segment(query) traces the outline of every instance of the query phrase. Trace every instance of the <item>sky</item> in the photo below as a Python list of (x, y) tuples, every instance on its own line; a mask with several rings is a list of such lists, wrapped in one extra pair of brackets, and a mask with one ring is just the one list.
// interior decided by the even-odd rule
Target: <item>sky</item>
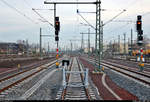
[[(46, 22), (42, 22), (40, 17), (32, 10), (32, 8), (39, 9), (41, 10), (36, 10), (39, 14), (51, 23), (54, 24), (53, 10), (47, 10), (49, 9), (53, 9), (53, 5), (44, 4), (44, 0), (0, 0), (0, 11), (1, 9), (0, 16), (0, 42), (15, 42), (18, 40), (28, 40), (30, 44), (35, 43), (39, 43), (39, 39), (40, 27), (42, 28), (42, 34), (45, 35), (54, 35), (54, 28), (51, 26)], [(122, 36), (121, 37), (121, 41), (123, 38), (123, 34), (126, 33), (126, 39), (130, 38), (130, 33), (132, 28), (133, 30), (133, 34), (134, 40), (136, 40), (137, 32), (136, 34), (135, 26), (135, 22), (137, 18), (137, 15), (142, 15), (144, 36), (145, 35), (149, 37), (150, 31), (149, 26), (150, 28), (150, 21), (149, 23), (150, 15), (150, 0), (101, 0), (102, 4), (101, 2), (102, 9), (106, 10), (101, 12), (102, 21), (104, 22), (104, 23), (108, 21), (118, 14), (124, 9), (126, 9), (126, 11), (120, 15), (115, 19), (104, 26), (104, 43), (108, 43), (115, 40), (117, 43), (118, 35)], [(95, 5), (92, 4), (88, 5), (80, 5), (74, 4), (76, 5), (57, 5), (57, 11), (56, 15), (59, 16), (60, 20), (60, 34), (59, 32), (60, 42), (59, 40), (60, 47), (64, 47), (69, 48), (70, 46), (70, 42), (72, 42), (74, 47), (75, 48), (79, 48), (81, 45), (81, 32), (86, 33), (87, 33), (89, 28), (91, 33), (94, 33), (94, 31), (91, 27), (82, 25), (79, 23), (87, 23), (76, 13), (77, 9), (82, 12), (95, 12)], [(56, 46), (55, 38), (53, 37), (42, 37), (42, 43), (43, 47), (47, 47), (49, 41), (50, 47), (51, 48), (55, 48)], [(89, 22), (94, 26), (95, 26), (95, 13), (81, 13), (82, 16)], [(47, 0), (45, 0), (50, 2), (57, 1), (77, 1), (75, 2), (86, 1), (84, 0)], [(91, 46), (94, 46), (95, 40), (95, 35), (91, 35), (90, 38), (91, 42)], [(85, 44), (85, 48), (87, 45), (87, 35), (84, 35)], [(133, 21), (131, 22), (114, 22), (119, 20), (129, 21)], [(87, 1), (96, 1), (94, 0), (86, 0)]]

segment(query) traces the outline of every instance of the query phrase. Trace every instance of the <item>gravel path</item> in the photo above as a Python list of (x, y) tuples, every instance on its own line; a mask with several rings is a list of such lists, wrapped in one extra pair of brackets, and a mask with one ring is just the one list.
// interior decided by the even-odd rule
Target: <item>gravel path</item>
[(35, 93), (28, 98), (28, 100), (54, 100), (56, 97), (57, 92), (61, 86), (62, 82), (62, 70), (60, 69), (55, 72), (54, 73), (43, 85), (38, 88), (40, 89), (37, 89)]
[(27, 76), (37, 71), (37, 69), (33, 69), (30, 71), (28, 71), (19, 75), (16, 76), (10, 79), (0, 82), (0, 89), (1, 89), (13, 83), (14, 82), (15, 82), (25, 77), (26, 76)]
[[(126, 89), (128, 91), (138, 97), (139, 100), (150, 100), (150, 86), (148, 87), (141, 84), (135, 81), (130, 78), (124, 77), (124, 76), (113, 71), (109, 69), (106, 69), (105, 67), (105, 73), (109, 76), (112, 81), (116, 83), (116, 84), (122, 88)], [(90, 63), (94, 65), (93, 63), (89, 62)]]
[(38, 73), (35, 75), (26, 80), (19, 84), (15, 87), (10, 88), (8, 91), (7, 89), (5, 93), (7, 94), (3, 97), (1, 98), (0, 97), (0, 101), (2, 99), (3, 100), (16, 100), (20, 98), (23, 94), (35, 84), (48, 73), (53, 69), (56, 67), (54, 65), (53, 67), (46, 69), (43, 70), (39, 73)]
[(132, 80), (128, 78), (114, 72), (108, 69), (105, 69), (106, 74), (111, 78), (111, 80), (121, 87), (124, 88), (130, 92), (135, 95), (140, 99), (138, 100), (150, 100), (150, 87), (147, 87)]

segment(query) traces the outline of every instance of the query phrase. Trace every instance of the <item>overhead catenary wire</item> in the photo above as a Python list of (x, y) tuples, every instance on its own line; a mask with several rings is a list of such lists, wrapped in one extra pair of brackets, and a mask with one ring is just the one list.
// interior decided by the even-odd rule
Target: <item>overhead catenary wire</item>
[[(76, 31), (79, 32), (79, 26), (78, 21), (79, 23), (79, 18), (77, 14), (76, 18), (77, 16), (76, 22), (75, 22), (77, 26)], [(76, 9), (79, 9), (79, 5), (77, 3), (76, 5)], [(76, 0), (77, 2), (79, 1), (77, 0)], [(75, 32), (75, 31), (74, 30), (74, 32)]]
[[(33, 9), (31, 5), (26, 1), (28, 0), (24, 0), (24, 2), (29, 6), (27, 7), (32, 8), (33, 12), (34, 12), (47, 22), (52, 26), (54, 26), (50, 23), (43, 17), (37, 12), (34, 10), (54, 10), (52, 9)], [(41, 21), (42, 21), (42, 20), (41, 19)]]
[(113, 32), (119, 29), (120, 30), (121, 30), (129, 25), (131, 23), (128, 23), (126, 24), (116, 28), (111, 31), (107, 32), (109, 33)]
[(55, 10), (53, 9), (34, 9), (37, 10)]
[(129, 20), (115, 20), (112, 22), (126, 22), (131, 23), (135, 23), (137, 21)]
[(145, 12), (147, 13), (142, 14), (142, 16), (148, 16), (146, 15), (150, 14), (150, 12)]
[(140, 0), (134, 0), (128, 5), (129, 6), (125, 8), (126, 10), (130, 8), (130, 7), (134, 7), (132, 6), (134, 5)]
[[(107, 24), (111, 22), (119, 16), (126, 11), (125, 8), (124, 10), (109, 20), (102, 25), (100, 26), (105, 26)], [(84, 19), (85, 22), (94, 29), (96, 28), (90, 24), (79, 12), (77, 8), (77, 12), (79, 16), (83, 19)]]
[(16, 8), (5, 1), (4, 0), (0, 0), (2, 2), (10, 8), (14, 10), (18, 13), (23, 16), (27, 19), (36, 24), (39, 24), (36, 22), (25, 14), (20, 11)]
[(52, 24), (42, 16), (33, 8), (32, 9), (33, 11), (45, 21), (49, 23), (53, 28), (55, 26)]
[[(129, 8), (132, 7), (131, 5), (138, 3), (136, 2), (140, 0), (133, 0), (128, 7), (127, 6), (124, 10), (128, 11)], [(116, 22), (133, 22), (131, 23), (135, 22), (131, 20), (132, 21), (123, 21), (119, 20), (121, 21), (113, 21)], [(123, 12), (122, 10), (121, 14)], [(108, 22), (108, 21), (107, 20), (107, 22)]]
[[(135, 21), (131, 20), (126, 20), (128, 21), (124, 20), (118, 20), (116, 21), (112, 21), (115, 22), (128, 22), (128, 23), (122, 26), (118, 27), (113, 30), (108, 32), (109, 33), (110, 33), (119, 29), (119, 30), (126, 27), (131, 23), (135, 23)], [(127, 10), (131, 7), (134, 7), (131, 5), (135, 5), (139, 0), (134, 0), (125, 8), (128, 12), (130, 10)]]
[(96, 28), (88, 22), (79, 12), (77, 8), (77, 13), (86, 23), (94, 29)]
[(101, 26), (103, 26), (111, 22), (119, 16), (126, 11), (125, 8), (124, 10), (115, 16), (111, 19), (106, 22)]
[[(128, 25), (128, 24), (132, 23), (136, 23), (136, 21), (130, 20), (119, 20), (115, 21), (112, 22), (123, 22), (128, 23), (120, 27), (113, 30), (114, 31), (118, 30), (116, 29), (121, 29)], [(150, 14), (150, 12), (145, 12), (147, 13), (142, 14), (142, 16), (148, 16), (146, 15)], [(111, 32), (112, 32), (112, 31), (111, 30)]]
[(28, 0), (24, 0), (24, 2), (29, 6), (27, 7), (32, 8), (32, 6), (26, 1)]

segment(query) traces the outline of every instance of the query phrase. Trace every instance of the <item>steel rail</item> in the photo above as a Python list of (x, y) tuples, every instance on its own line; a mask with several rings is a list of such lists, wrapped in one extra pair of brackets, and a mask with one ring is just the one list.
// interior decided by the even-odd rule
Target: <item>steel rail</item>
[[(38, 70), (39, 71), (34, 72), (29, 75), (24, 77), (17, 81), (1, 89), (0, 88), (0, 93), (4, 92), (4, 91), (9, 89), (10, 88), (14, 86), (27, 79), (31, 77), (37, 73), (41, 72), (44, 68), (45, 70), (45, 67), (42, 68)], [(56, 64), (56, 61), (47, 66), (46, 67), (52, 66), (55, 62)]]
[[(106, 65), (104, 61), (102, 64), (102, 65), (106, 67), (116, 71), (125, 75), (134, 79), (144, 83), (150, 86), (150, 82), (147, 81), (139, 78), (137, 77), (124, 72), (117, 69), (119, 67), (117, 67), (113, 65), (109, 65), (107, 62)], [(130, 70), (127, 72), (132, 72)], [(126, 70), (125, 68), (124, 70)], [(137, 72), (136, 74), (138, 74)], [(92, 60), (93, 60), (93, 59), (92, 58)], [(116, 68), (113, 68), (114, 67)], [(149, 77), (148, 76), (148, 78), (149, 78)]]
[[(106, 61), (102, 61), (103, 63), (106, 63), (108, 64), (120, 68), (120, 69), (126, 70), (135, 73), (135, 74), (138, 74), (146, 77), (150, 77), (150, 75), (147, 74), (145, 73), (145, 74), (134, 70), (132, 70), (134, 67), (130, 67), (125, 65), (119, 64), (117, 65), (117, 63), (111, 62), (110, 61), (107, 61), (107, 62)], [(132, 68), (131, 70), (129, 68)], [(115, 65), (114, 65), (115, 64)], [(128, 69), (127, 68), (128, 68)]]
[[(129, 66), (119, 65), (120, 64), (116, 65), (116, 63), (108, 62), (101, 61), (104, 63), (117, 67), (121, 69), (129, 71), (143, 76), (148, 77), (150, 78), (150, 75), (139, 72), (125, 68), (126, 67), (127, 67)], [(114, 66), (114, 64), (115, 64), (115, 65)], [(133, 67), (131, 67), (131, 68), (132, 68)], [(129, 67), (129, 68), (130, 68), (130, 67)]]
[[(18, 75), (22, 74), (31, 70), (44, 64), (47, 64), (48, 60), (46, 63), (42, 62), (44, 63), (34, 64), (29, 67), (33, 67), (32, 68), (19, 72), (14, 74), (7, 77), (5, 77), (1, 79), (0, 78), (0, 82), (10, 79)], [(52, 61), (54, 61), (53, 59)]]
[[(127, 62), (131, 62), (137, 64), (138, 64), (138, 61), (137, 63), (136, 58), (131, 58), (136, 60), (124, 60)], [(149, 68), (150, 64), (149, 62), (144, 62), (144, 64), (147, 70)], [(108, 59), (111, 60), (115, 60), (113, 61), (122, 60), (123, 62), (123, 59)]]
[(102, 65), (107, 67), (118, 72), (130, 77), (137, 80), (149, 85), (150, 87), (150, 82), (147, 81), (134, 76), (124, 72), (116, 69), (117, 68), (113, 68), (111, 67), (112, 65), (111, 66), (107, 64), (108, 65), (104, 65), (102, 62)]
[[(62, 100), (65, 100), (65, 96), (67, 94), (67, 87), (63, 90), (61, 97)], [(85, 93), (89, 101), (92, 98), (90, 97), (88, 89), (85, 88), (84, 86)], [(83, 80), (83, 75), (80, 72), (81, 79), (83, 84), (85, 84), (83, 83), (84, 80)], [(79, 68), (79, 71), (81, 71), (81, 68), (79, 63), (77, 59), (77, 63), (79, 67), (78, 68)], [(72, 59), (71, 66), (70, 66), (69, 71), (71, 71), (71, 68), (72, 68), (72, 63), (73, 63), (73, 60)], [(70, 74), (68, 74), (68, 76), (67, 76), (67, 82), (69, 81)], [(68, 84), (68, 83), (67, 83)]]
[[(67, 90), (67, 86), (63, 91), (61, 97), (62, 100), (64, 100), (66, 95)], [(70, 72), (73, 64), (73, 58), (69, 67), (69, 70)], [(66, 80), (68, 82), (69, 80), (70, 74), (68, 74)], [(68, 83), (67, 83), (67, 84), (68, 84)]]
[[(90, 97), (88, 89), (84, 87), (85, 92), (88, 99), (89, 100), (91, 100), (91, 97)], [(78, 68), (79, 66), (79, 71), (81, 71), (81, 66), (80, 68), (79, 60), (77, 58)], [(83, 82), (84, 80), (83, 76), (80, 72), (81, 79), (83, 84), (85, 83)]]

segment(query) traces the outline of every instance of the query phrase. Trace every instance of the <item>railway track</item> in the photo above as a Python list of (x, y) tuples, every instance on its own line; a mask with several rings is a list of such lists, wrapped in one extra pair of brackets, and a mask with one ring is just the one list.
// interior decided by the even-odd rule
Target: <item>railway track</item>
[[(23, 67), (23, 68), (13, 70), (9, 70), (3, 73), (0, 73), (0, 75), (5, 76), (1, 78), (0, 77), (0, 82), (7, 80), (21, 74), (29, 71), (40, 66), (45, 65), (43, 64), (47, 64), (50, 62), (48, 61), (53, 61), (56, 59), (53, 59), (51, 60), (43, 61), (39, 63), (35, 63), (31, 65)], [(3, 74), (8, 74), (6, 76)], [(16, 71), (16, 72), (15, 73), (15, 71)], [(13, 72), (14, 72), (14, 73), (13, 74)]]
[[(83, 79), (84, 75), (83, 74), (75, 73), (77, 74), (73, 73), (75, 74), (68, 74), (67, 79), (67, 87), (65, 89), (61, 88), (57, 94), (57, 95), (56, 99), (61, 100), (89, 100), (96, 99), (94, 94), (89, 84), (88, 88), (87, 89), (84, 85), (84, 77)], [(70, 66), (69, 71), (83, 71), (82, 67), (77, 58), (75, 57), (72, 61), (71, 65)], [(72, 85), (78, 85), (78, 87), (74, 86), (69, 86)]]
[[(123, 61), (128, 63), (129, 61), (129, 63), (138, 64), (139, 62), (135, 60), (137, 59), (133, 60), (129, 60), (116, 58), (110, 58), (112, 59), (108, 59), (106, 60), (116, 61), (120, 60), (118, 61)], [(149, 69), (150, 65), (150, 62), (143, 62), (146, 68)], [(96, 58), (92, 56), (91, 58)], [(97, 56), (97, 58), (98, 58), (98, 57)]]
[[(145, 84), (146, 85), (150, 86), (150, 74), (149, 76), (150, 73), (148, 72), (144, 72), (144, 73), (137, 71), (133, 70), (130, 68), (127, 67), (129, 66), (125, 66), (114, 63), (106, 62), (103, 61), (101, 64), (107, 68), (122, 74), (131, 78), (137, 81)], [(94, 59), (89, 59), (88, 61), (92, 62), (96, 61)]]
[(4, 95), (8, 92), (6, 91), (11, 91), (13, 88), (18, 86), (19, 85), (24, 83), (24, 82), (32, 77), (33, 77), (41, 73), (47, 69), (45, 68), (47, 68), (55, 64), (56, 60), (55, 60), (51, 62), (43, 65), (38, 66), (38, 68), (36, 65), (36, 68), (28, 69), (30, 70), (23, 71), (19, 73), (6, 77), (2, 79), (0, 79), (0, 98), (4, 96), (6, 96)]
[(141, 75), (146, 77), (150, 77), (150, 72), (147, 71), (139, 72), (139, 69), (134, 67), (130, 67), (123, 65), (119, 65), (121, 64), (114, 63), (107, 61), (101, 61), (104, 63), (117, 67), (121, 69), (124, 69), (131, 72)]
[(18, 68), (13, 68), (10, 70), (2, 72), (0, 72), (0, 80), (5, 77), (7, 76), (7, 77), (13, 74), (16, 74), (21, 72), (24, 71), (30, 70), (37, 67), (50, 62), (50, 61), (54, 61), (56, 59), (52, 58), (50, 60), (48, 59), (43, 61), (37, 62), (39, 63), (35, 62), (31, 64), (29, 65), (28, 65)]
[[(115, 62), (119, 61), (118, 60), (122, 62), (122, 63), (119, 63), (124, 65), (124, 62), (123, 64), (124, 61), (126, 65), (126, 63), (131, 64), (138, 65), (139, 62), (137, 62), (126, 60), (113, 59), (109, 59), (106, 61), (109, 61), (110, 63), (110, 61), (115, 63)], [(150, 71), (150, 63), (148, 63), (144, 62), (144, 69), (146, 69)]]

